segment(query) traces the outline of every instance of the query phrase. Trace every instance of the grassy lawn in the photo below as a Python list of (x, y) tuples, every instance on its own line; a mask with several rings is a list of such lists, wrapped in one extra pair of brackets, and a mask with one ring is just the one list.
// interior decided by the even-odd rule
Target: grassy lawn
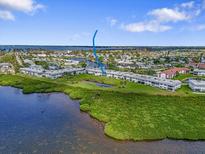
[(183, 81), (190, 78), (196, 78), (205, 79), (205, 76), (201, 76), (201, 77), (193, 75), (194, 74), (181, 74), (179, 75), (175, 77), (174, 76), (174, 80), (178, 80)]
[[(17, 75), (16, 76), (4, 75), (0, 75), (0, 85), (7, 86), (13, 86), (18, 88), (22, 88), (24, 93), (41, 92), (63, 92), (67, 94), (72, 98), (81, 100), (80, 105), (81, 110), (87, 112), (92, 116), (105, 123), (105, 133), (110, 137), (122, 140), (152, 140), (168, 138), (179, 139), (185, 139), (194, 140), (205, 139), (205, 96), (193, 94), (190, 89), (186, 86), (176, 92), (170, 92), (156, 88), (129, 82), (124, 82), (120, 80), (106, 78), (104, 77), (97, 77), (89, 75), (68, 76), (60, 79), (55, 80)], [(96, 86), (93, 82), (97, 82), (114, 85), (110, 88), (104, 88)]]
[[(124, 93), (134, 93), (158, 95), (166, 95), (164, 96), (171, 95), (183, 95), (185, 96), (193, 93), (192, 92), (190, 89), (185, 90), (187, 91), (181, 90), (180, 93), (176, 92), (172, 92), (149, 86), (135, 83), (131, 82), (126, 82), (122, 80), (111, 78), (104, 77), (100, 76), (96, 76), (85, 74), (81, 74), (83, 75), (73, 76), (66, 76), (57, 80), (57, 82), (60, 82), (65, 83), (71, 86), (78, 87), (86, 89), (104, 90), (109, 91), (116, 91)], [(112, 87), (110, 88), (103, 88), (96, 86), (96, 84), (94, 82), (102, 83), (112, 85)]]
[(194, 77), (192, 74), (181, 74), (179, 75), (175, 77), (174, 76), (174, 80), (180, 80), (181, 81)]
[(74, 84), (72, 83), (77, 83), (83, 81), (89, 81), (103, 83), (113, 85), (120, 85), (120, 80), (114, 79), (115, 78), (110, 78), (99, 76), (100, 77), (86, 74), (79, 74), (81, 75), (71, 76), (65, 76), (62, 78), (57, 79), (57, 81), (59, 81)]

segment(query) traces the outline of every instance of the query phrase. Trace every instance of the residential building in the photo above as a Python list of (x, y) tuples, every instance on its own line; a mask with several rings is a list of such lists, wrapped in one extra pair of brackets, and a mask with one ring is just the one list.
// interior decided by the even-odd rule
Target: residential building
[(68, 59), (69, 60), (66, 60), (64, 64), (67, 65), (78, 65), (80, 62), (76, 60), (72, 60)]
[(205, 58), (203, 57), (201, 57), (201, 63), (205, 63)]
[(193, 72), (194, 75), (201, 76), (205, 76), (205, 70), (195, 69)]
[(20, 68), (20, 71), (21, 73), (29, 75), (34, 76), (42, 77), (43, 75), (44, 69), (38, 65), (33, 65), (27, 68)]
[[(168, 90), (173, 91), (181, 87), (181, 82), (176, 80), (163, 79), (158, 77), (144, 75), (136, 74), (129, 72), (124, 72), (109, 70), (106, 71), (106, 76), (109, 77), (126, 80), (137, 83), (143, 84)], [(22, 73), (30, 75), (32, 75), (40, 77), (45, 77), (49, 78), (54, 79), (61, 77), (66, 74), (74, 75), (76, 74), (80, 74), (84, 73), (91, 74), (98, 76), (101, 76), (102, 74), (101, 70), (97, 68), (71, 68), (55, 70), (47, 70), (36, 68), (31, 68), (33, 67), (29, 68), (22, 68), (20, 69)]]
[(185, 74), (189, 72), (191, 70), (187, 68), (172, 68), (170, 69), (169, 69), (159, 73), (158, 76), (158, 77), (166, 79), (170, 79), (174, 77), (178, 74)]
[[(152, 76), (136, 74), (128, 72), (124, 72), (109, 70), (106, 71), (106, 76), (118, 79), (122, 79), (137, 83), (148, 85), (155, 87), (157, 87), (163, 89), (174, 91), (179, 88), (181, 87), (181, 82), (177, 80), (162, 79), (162, 78)], [(92, 74), (98, 76), (102, 75), (101, 71), (98, 69), (86, 69), (86, 71), (88, 74)]]
[(186, 67), (190, 67), (197, 68), (198, 64), (199, 63), (191, 62), (190, 63), (186, 65)]
[(190, 79), (189, 82), (189, 86), (193, 91), (198, 92), (205, 92), (205, 80), (198, 80)]
[(10, 63), (0, 63), (0, 73), (7, 74), (14, 74), (15, 72), (15, 70), (12, 64)]
[(70, 68), (55, 70), (47, 70), (36, 67), (30, 67), (28, 68), (22, 68), (20, 69), (21, 73), (27, 74), (29, 75), (41, 77), (45, 77), (49, 78), (54, 79), (64, 76), (66, 74), (70, 74), (72, 75), (85, 73), (85, 69), (83, 68)]
[(198, 69), (205, 69), (205, 63), (199, 63), (198, 65)]
[(28, 59), (24, 59), (26, 60), (22, 61), (26, 64), (33, 65), (35, 65), (33, 61)]

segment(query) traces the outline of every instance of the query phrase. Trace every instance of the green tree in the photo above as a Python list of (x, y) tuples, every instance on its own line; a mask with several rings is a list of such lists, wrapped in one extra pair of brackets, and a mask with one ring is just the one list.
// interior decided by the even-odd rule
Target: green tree
[(87, 66), (86, 62), (80, 62), (80, 66), (84, 68)]

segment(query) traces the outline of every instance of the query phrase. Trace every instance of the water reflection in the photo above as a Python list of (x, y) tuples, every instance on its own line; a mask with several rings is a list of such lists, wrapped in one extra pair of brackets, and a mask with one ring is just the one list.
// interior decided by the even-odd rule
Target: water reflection
[(35, 94), (23, 95), (21, 90), (7, 87), (0, 87), (0, 153), (67, 153), (100, 153), (104, 154), (115, 153), (186, 153), (201, 153), (205, 151), (205, 142), (191, 142), (167, 140), (151, 142), (129, 142), (127, 141), (121, 142), (110, 139), (103, 134), (103, 128), (102, 124), (91, 118), (90, 118), (88, 114), (80, 112), (78, 101), (73, 101), (63, 94)]

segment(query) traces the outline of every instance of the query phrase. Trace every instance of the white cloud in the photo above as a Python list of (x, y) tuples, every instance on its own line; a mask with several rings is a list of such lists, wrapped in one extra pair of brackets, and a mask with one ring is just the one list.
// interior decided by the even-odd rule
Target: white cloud
[(41, 9), (45, 7), (41, 4), (36, 3), (34, 0), (0, 0), (0, 6), (1, 6), (8, 9), (16, 10), (21, 11), (27, 13), (31, 13), (39, 9)]
[(151, 12), (148, 13), (148, 15), (150, 15), (156, 18), (158, 21), (163, 22), (173, 22), (182, 21), (189, 20), (191, 17), (184, 12), (180, 12), (180, 11), (174, 9), (164, 8), (159, 8), (161, 9), (156, 9), (151, 11)]
[(205, 24), (200, 24), (202, 25), (198, 25), (194, 28), (198, 31), (205, 30)]
[(201, 1), (196, 2), (198, 1), (194, 2), (196, 1), (192, 1), (184, 3), (183, 3), (178, 7), (174, 8), (181, 11), (182, 11), (186, 14), (192, 19), (198, 16), (204, 11), (205, 7), (203, 9), (203, 5), (205, 5), (205, 0), (199, 0)]
[(193, 11), (193, 16), (199, 16), (201, 14), (202, 10), (200, 9), (196, 9), (198, 10)]
[(3, 8), (4, 10), (5, 11), (1, 11), (0, 18), (4, 20), (15, 20), (15, 16), (13, 15), (12, 11), (18, 11), (26, 13), (32, 15), (38, 10), (46, 8), (45, 7), (45, 6), (36, 2), (35, 0), (0, 0), (0, 8)]
[(125, 25), (122, 25), (122, 28), (127, 31), (132, 32), (147, 32), (145, 31), (152, 32), (164, 32), (169, 30), (173, 28), (172, 27), (167, 25), (163, 25), (156, 21), (151, 21), (147, 22), (143, 22), (133, 23)]
[[(167, 31), (173, 28), (174, 25), (179, 22), (183, 22), (188, 21), (190, 24), (193, 19), (199, 16), (205, 9), (205, 0), (200, 0), (200, 2), (190, 1), (183, 3), (179, 4), (176, 6), (172, 8), (167, 8), (167, 7), (155, 9), (148, 12), (147, 15), (147, 20), (139, 22), (125, 24), (121, 27), (125, 30), (131, 32), (146, 32), (144, 31), (153, 32), (162, 32)], [(198, 25), (200, 26), (195, 26), (195, 30), (202, 30), (204, 29), (204, 25)], [(170, 25), (171, 23), (171, 27)]]
[(116, 19), (112, 19), (110, 22), (111, 27), (112, 26), (116, 25), (118, 21)]
[(191, 2), (186, 2), (181, 4), (181, 7), (189, 9), (193, 8), (195, 3), (194, 1), (189, 1)]
[(115, 26), (118, 22), (118, 20), (114, 18), (110, 17), (107, 17), (106, 19), (109, 24), (111, 27)]
[(0, 10), (0, 19), (7, 20), (9, 20), (14, 21), (15, 19), (14, 15), (9, 11), (4, 10)]

